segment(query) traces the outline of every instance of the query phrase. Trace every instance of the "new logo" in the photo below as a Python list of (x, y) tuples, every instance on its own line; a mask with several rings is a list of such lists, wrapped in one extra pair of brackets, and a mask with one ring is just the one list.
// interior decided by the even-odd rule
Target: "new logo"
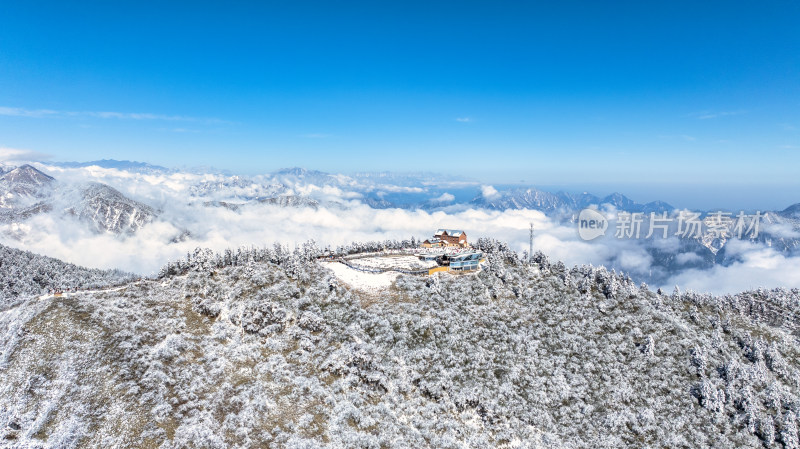
[(578, 233), (580, 238), (584, 240), (592, 240), (604, 235), (608, 227), (608, 221), (606, 217), (595, 209), (583, 209), (580, 213), (578, 219)]

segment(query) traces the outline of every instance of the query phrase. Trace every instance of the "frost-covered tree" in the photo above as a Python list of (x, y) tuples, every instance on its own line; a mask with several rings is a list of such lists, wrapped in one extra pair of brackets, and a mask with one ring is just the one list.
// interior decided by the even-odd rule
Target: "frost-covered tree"
[(103, 270), (84, 268), (55, 259), (0, 245), (0, 309), (8, 305), (31, 297), (45, 294), (56, 290), (81, 289), (95, 289), (129, 282), (136, 277), (132, 274), (116, 270)]

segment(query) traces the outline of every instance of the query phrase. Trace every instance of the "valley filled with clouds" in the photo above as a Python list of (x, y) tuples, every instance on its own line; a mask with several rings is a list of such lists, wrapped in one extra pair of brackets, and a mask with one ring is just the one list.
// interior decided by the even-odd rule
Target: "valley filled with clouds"
[[(483, 236), (505, 241), (521, 255), (528, 250), (530, 222), (535, 226), (534, 249), (570, 266), (584, 264), (613, 268), (655, 288), (693, 290), (702, 292), (729, 293), (762, 287), (800, 287), (800, 262), (798, 222), (792, 210), (766, 214), (761, 224), (761, 238), (730, 239), (722, 242), (685, 241), (678, 238), (623, 239), (615, 237), (614, 221), (618, 212), (634, 210), (664, 210), (675, 214), (678, 208), (658, 202), (640, 205), (619, 194), (603, 198), (544, 192), (531, 188), (483, 185), (469, 180), (428, 174), (364, 173), (347, 176), (293, 168), (250, 178), (212, 172), (170, 170), (144, 164), (103, 161), (96, 164), (34, 164), (38, 171), (54, 179), (28, 192), (7, 193), (8, 210), (27, 210), (6, 216), (0, 226), (0, 243), (93, 268), (116, 268), (144, 275), (153, 275), (168, 261), (179, 259), (199, 246), (221, 251), (227, 248), (272, 246), (275, 242), (291, 247), (313, 239), (321, 247), (335, 247), (357, 241), (424, 239), (440, 228), (464, 229), (472, 242)], [(604, 238), (584, 242), (577, 233), (576, 207), (596, 207), (613, 221)], [(14, 190), (8, 180), (3, 188)]]

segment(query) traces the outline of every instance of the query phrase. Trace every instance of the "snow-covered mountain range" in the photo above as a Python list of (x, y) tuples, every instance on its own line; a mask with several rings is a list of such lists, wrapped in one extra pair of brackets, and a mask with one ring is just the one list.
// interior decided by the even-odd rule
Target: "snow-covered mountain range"
[[(293, 241), (307, 238), (302, 229), (307, 229), (327, 244), (338, 244), (345, 238), (385, 238), (393, 235), (427, 237), (430, 227), (468, 227), (468, 233), (491, 236), (495, 232), (515, 231), (518, 251), (527, 248), (527, 222), (536, 221), (539, 244), (575, 263), (592, 262), (628, 272), (640, 280), (662, 286), (681, 273), (759, 263), (755, 251), (763, 249), (780, 258), (800, 257), (800, 203), (779, 211), (763, 211), (758, 236), (735, 240), (706, 233), (698, 237), (626, 241), (613, 238), (618, 211), (643, 213), (642, 234), (646, 234), (650, 213), (666, 213), (674, 218), (679, 208), (660, 201), (638, 203), (619, 193), (602, 197), (589, 193), (549, 192), (532, 187), (482, 185), (472, 180), (426, 173), (360, 173), (346, 175), (294, 168), (253, 176), (242, 176), (210, 171), (179, 171), (137, 162), (106, 160), (86, 163), (38, 164), (18, 167), (4, 166), (0, 182), (0, 233), (8, 239), (46, 250), (44, 243), (56, 235), (68, 241), (81, 233), (70, 228), (74, 223), (98, 235), (106, 234), (124, 239), (146, 231), (146, 245), (158, 245), (155, 254), (184, 251), (188, 245), (214, 245), (239, 235), (245, 245), (248, 235)], [(609, 217), (610, 227), (607, 237), (589, 246), (577, 240), (577, 211), (587, 207), (597, 208)], [(137, 271), (137, 266), (125, 264), (124, 268)]]
[(497, 210), (518, 209), (529, 209), (538, 210), (549, 213), (558, 212), (574, 212), (592, 206), (600, 207), (605, 206), (612, 206), (617, 209), (629, 212), (671, 212), (675, 208), (663, 201), (655, 201), (645, 204), (638, 203), (619, 193), (614, 193), (605, 197), (601, 198), (586, 192), (579, 194), (572, 194), (565, 192), (550, 193), (531, 187), (519, 187), (481, 195), (473, 199), (470, 204), (480, 207)]
[(66, 168), (76, 168), (97, 167), (109, 169), (115, 169), (125, 171), (145, 174), (160, 173), (168, 173), (176, 171), (164, 167), (136, 161), (122, 161), (110, 159), (104, 159), (102, 160), (83, 162), (53, 162), (48, 165)]
[(77, 185), (59, 183), (56, 179), (28, 164), (13, 169), (0, 178), (0, 222), (11, 224), (21, 223), (37, 215), (56, 210), (65, 216), (74, 216), (86, 223), (98, 232), (125, 233), (132, 233), (153, 220), (157, 214), (155, 210), (149, 206), (126, 197), (115, 189), (105, 184), (93, 182)]
[[(620, 192), (601, 197), (588, 193), (550, 192), (531, 187), (511, 186), (495, 188), (467, 179), (430, 173), (358, 173), (351, 175), (333, 174), (300, 168), (290, 168), (252, 177), (234, 175), (214, 174), (189, 186), (190, 196), (211, 201), (224, 201), (228, 203), (271, 200), (272, 204), (325, 204), (326, 188), (348, 193), (347, 198), (356, 199), (372, 207), (433, 210), (469, 207), (491, 210), (536, 210), (551, 214), (569, 215), (587, 207), (611, 207), (629, 212), (671, 212), (677, 208), (658, 200), (642, 204), (632, 200)], [(133, 173), (151, 173), (170, 174), (178, 171), (140, 162), (103, 160), (83, 163), (74, 162), (50, 164), (51, 166), (71, 169), (95, 167)], [(53, 178), (27, 164), (17, 176), (9, 174), (8, 183), (19, 189), (32, 191), (51, 182)], [(309, 200), (280, 200), (279, 196), (309, 197)], [(785, 210), (780, 216), (788, 217)]]

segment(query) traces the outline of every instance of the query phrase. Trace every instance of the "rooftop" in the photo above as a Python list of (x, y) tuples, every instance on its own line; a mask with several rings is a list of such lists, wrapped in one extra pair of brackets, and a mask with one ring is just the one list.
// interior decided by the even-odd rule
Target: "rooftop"
[(446, 233), (449, 236), (458, 237), (465, 233), (461, 230), (445, 229), (439, 229), (434, 235), (438, 236)]
[(468, 252), (464, 253), (449, 255), (449, 258), (451, 261), (456, 260), (462, 261), (467, 260), (478, 260), (482, 258), (483, 254), (480, 252)]

